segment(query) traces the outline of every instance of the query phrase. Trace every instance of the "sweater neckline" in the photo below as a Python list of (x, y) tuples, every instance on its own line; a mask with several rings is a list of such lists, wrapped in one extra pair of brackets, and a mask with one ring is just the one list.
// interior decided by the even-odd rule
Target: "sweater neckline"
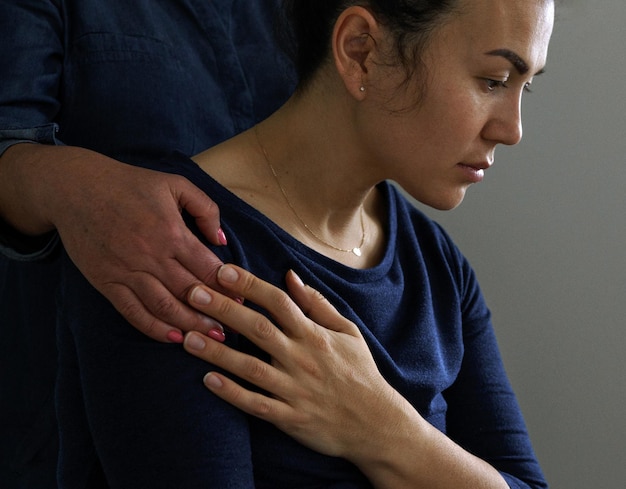
[(289, 248), (294, 255), (309, 266), (318, 266), (332, 271), (346, 280), (357, 283), (371, 282), (380, 278), (388, 273), (394, 261), (398, 230), (396, 197), (397, 193), (389, 182), (385, 181), (377, 185), (386, 206), (385, 245), (383, 256), (377, 264), (368, 268), (354, 268), (337, 261), (311, 248), (297, 239), (264, 214), (225, 187), (201, 168), (192, 160), (187, 158), (190, 165), (191, 176), (203, 186), (209, 186), (216, 199), (222, 199), (228, 202), (228, 206), (224, 208), (220, 207), (221, 215), (226, 216), (232, 213), (233, 217), (244, 217), (255, 221), (262, 227), (276, 236), (283, 245)]

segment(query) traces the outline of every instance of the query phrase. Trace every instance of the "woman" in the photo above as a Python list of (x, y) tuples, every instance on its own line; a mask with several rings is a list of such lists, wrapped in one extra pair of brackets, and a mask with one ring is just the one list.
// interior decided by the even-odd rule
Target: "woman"
[[(433, 3), (416, 1), (321, 2), (300, 0), (288, 3), (298, 47), (299, 89), (279, 111), (255, 128), (193, 158), (177, 157), (158, 169), (180, 172), (218, 202), (229, 245), (216, 251), (222, 259), (242, 266), (222, 268), (220, 277), (223, 288), (268, 311), (283, 329), (279, 331), (262, 315), (208, 289), (193, 289), (189, 302), (242, 334), (226, 334), (225, 345), (190, 333), (185, 348), (250, 382), (241, 386), (215, 371), (204, 379), (210, 391), (203, 391), (196, 378), (207, 367), (174, 345), (152, 344), (127, 326), (68, 263), (66, 273), (59, 395), (62, 487), (92, 487), (105, 479), (110, 487), (454, 487), (546, 487), (497, 351), (488, 311), (471, 268), (444, 232), (407, 202), (386, 180), (394, 179), (419, 201), (443, 210), (459, 205), (468, 186), (481, 180), (498, 144), (515, 144), (521, 139), (520, 97), (544, 66), (553, 22), (553, 0), (458, 0)], [(303, 312), (279, 290), (289, 269), (286, 285)], [(336, 310), (300, 282), (299, 277), (327, 298)]]

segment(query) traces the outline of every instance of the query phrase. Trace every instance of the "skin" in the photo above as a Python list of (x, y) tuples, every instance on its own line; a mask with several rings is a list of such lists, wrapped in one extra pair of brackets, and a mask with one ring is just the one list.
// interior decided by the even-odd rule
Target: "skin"
[[(307, 245), (349, 266), (366, 267), (376, 262), (384, 242), (384, 217), (374, 185), (385, 178), (394, 178), (414, 197), (431, 206), (447, 210), (459, 204), (470, 184), (480, 180), (484, 169), (492, 164), (496, 144), (516, 144), (522, 137), (520, 104), (524, 90), (545, 64), (554, 15), (553, 2), (518, 0), (461, 0), (461, 10), (435, 32), (425, 55), (429, 80), (420, 104), (415, 104), (415, 90), (399, 88), (404, 70), (383, 63), (389, 41), (383, 27), (362, 7), (350, 7), (338, 17), (332, 40), (332, 60), (308, 88), (259, 126), (259, 139), (300, 217), (329, 241), (346, 248), (360, 236), (359, 210), (364, 207), (368, 235), (362, 259), (334, 250), (314, 240), (286, 207), (253, 133), (247, 133), (197, 157), (196, 161), (218, 180)], [(217, 395), (246, 412), (266, 420), (316, 451), (345, 458), (356, 464), (377, 488), (507, 488), (507, 484), (491, 466), (470, 454), (429, 425), (381, 376), (358, 329), (316, 292), (302, 284), (291, 271), (287, 276), (288, 294), (233, 266), (224, 266), (217, 275), (223, 288), (266, 309), (282, 331), (265, 317), (203, 286), (191, 291), (189, 303), (249, 338), (273, 357), (270, 365), (192, 332), (183, 343), (188, 351), (270, 392), (269, 396), (251, 392), (225, 376), (211, 371), (205, 378), (205, 385)], [(217, 162), (228, 155), (234, 162), (234, 171), (247, 177), (238, 180)]]
[(215, 285), (215, 274), (221, 263), (189, 230), (182, 220), (180, 210), (184, 209), (194, 216), (200, 229), (213, 244), (223, 244), (223, 237), (219, 233), (219, 213), (216, 205), (203, 193), (183, 178), (125, 165), (100, 154), (80, 148), (27, 144), (17, 144), (6, 151), (0, 159), (0, 217), (20, 231), (31, 236), (57, 229), (68, 253), (84, 275), (138, 330), (159, 341), (182, 342), (182, 331), (196, 330), (207, 333), (219, 326), (212, 320), (185, 304), (185, 297), (192, 288), (201, 283)]

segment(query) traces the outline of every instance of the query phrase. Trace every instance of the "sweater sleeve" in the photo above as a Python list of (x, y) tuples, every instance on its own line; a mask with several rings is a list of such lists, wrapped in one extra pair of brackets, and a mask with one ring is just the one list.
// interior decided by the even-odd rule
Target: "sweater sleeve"
[[(98, 487), (105, 482), (111, 489), (138, 488), (222, 489), (227, 488), (249, 489), (254, 486), (247, 419), (244, 414), (213, 395), (203, 386), (202, 376), (214, 367), (186, 353), (181, 345), (159, 343), (144, 336), (129, 325), (96, 290), (91, 287), (66, 256), (63, 263), (62, 308), (58, 330), (59, 368), (57, 387), (57, 406), (60, 435), (59, 487)], [(237, 347), (237, 339), (232, 334), (228, 340), (231, 347)]]
[(464, 352), (460, 372), (455, 382), (445, 393), (448, 404), (447, 427), (448, 435), (467, 450), (491, 464), (501, 473), (512, 489), (546, 488), (547, 484), (534, 454), (520, 408), (505, 371), (488, 310), (481, 293), (474, 273), (467, 262), (459, 255), (459, 279), (463, 308), (463, 334)]

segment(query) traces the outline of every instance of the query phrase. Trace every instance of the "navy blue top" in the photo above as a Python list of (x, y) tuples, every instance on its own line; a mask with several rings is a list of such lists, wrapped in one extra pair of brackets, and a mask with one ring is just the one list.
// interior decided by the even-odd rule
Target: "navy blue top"
[[(61, 142), (92, 149), (123, 161), (146, 160), (176, 149), (191, 155), (227, 138), (261, 120), (286, 100), (294, 85), (287, 62), (275, 46), (272, 25), (277, 0), (0, 0), (0, 153), (10, 144), (24, 140), (53, 144)], [(59, 279), (54, 240), (25, 240), (0, 222), (0, 254), (19, 260), (46, 259), (35, 263), (15, 262), (0, 256), (0, 480), (3, 489), (55, 487), (55, 426), (52, 399), (56, 366), (55, 335), (55, 292)]]
[[(391, 184), (379, 185), (388, 209), (387, 242), (384, 256), (378, 265), (366, 270), (348, 268), (305, 246), (220, 185), (186, 157), (159, 165), (157, 169), (183, 174), (215, 199), (222, 210), (222, 225), (229, 239), (228, 246), (214, 249), (225, 261), (237, 263), (269, 282), (284, 287), (285, 272), (293, 268), (304, 281), (324, 294), (337, 309), (360, 328), (383, 375), (429, 422), (471, 452), (495, 466), (513, 488), (545, 487), (514, 395), (504, 372), (487, 309), (472, 269), (442, 229), (407, 202)], [(243, 415), (206, 391), (200, 379), (211, 367), (184, 352), (180, 345), (157, 344), (133, 330), (85, 280), (70, 262), (66, 259), (62, 322), (59, 328), (60, 361), (59, 408), (61, 432), (61, 474), (66, 488), (81, 488), (89, 469), (100, 464), (112, 487), (243, 488), (365, 488), (371, 486), (351, 463), (341, 459), (320, 455), (299, 444), (268, 423)], [(228, 343), (245, 351), (257, 352), (246, 340), (229, 334)]]

